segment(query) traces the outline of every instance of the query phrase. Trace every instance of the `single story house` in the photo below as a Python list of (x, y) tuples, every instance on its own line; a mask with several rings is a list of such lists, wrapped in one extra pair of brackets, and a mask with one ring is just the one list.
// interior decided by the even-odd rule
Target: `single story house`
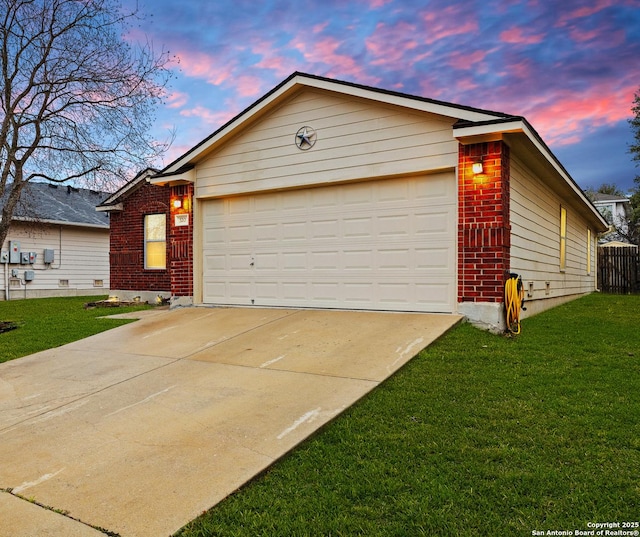
[(95, 207), (105, 197), (106, 193), (64, 185), (44, 183), (28, 183), (23, 191), (6, 240), (1, 246), (0, 261), (0, 300), (58, 296), (106, 295), (109, 290), (109, 215), (97, 213)]
[[(461, 313), (476, 323), (495, 328), (504, 327), (504, 284), (510, 273), (522, 275), (530, 315), (595, 290), (597, 235), (607, 229), (607, 223), (525, 118), (296, 72), (264, 96), (160, 172), (137, 177), (132, 186), (105, 200), (98, 210), (112, 212), (112, 292), (123, 288), (124, 280), (115, 278), (118, 263), (130, 257), (129, 274), (156, 276), (168, 290), (173, 304), (260, 306)], [(133, 218), (137, 225), (115, 226), (117, 212), (126, 223)], [(148, 280), (140, 279), (139, 294)]]

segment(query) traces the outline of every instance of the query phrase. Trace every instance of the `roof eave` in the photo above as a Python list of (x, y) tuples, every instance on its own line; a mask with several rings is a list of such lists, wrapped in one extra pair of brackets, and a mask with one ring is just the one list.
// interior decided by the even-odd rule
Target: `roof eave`
[(96, 207), (96, 211), (100, 212), (117, 211), (123, 210), (121, 202), (132, 193), (139, 188), (146, 182), (148, 182), (148, 178), (154, 174), (158, 173), (158, 171), (151, 168), (147, 168), (141, 172), (115, 192), (108, 197), (97, 206)]
[(16, 222), (44, 224), (51, 225), (61, 225), (73, 227), (92, 228), (94, 229), (109, 230), (110, 228), (109, 224), (98, 224), (82, 222), (66, 221), (47, 219), (39, 219), (20, 217), (13, 217), (12, 220)]
[(177, 185), (195, 183), (196, 177), (195, 167), (192, 165), (186, 165), (173, 172), (165, 172), (154, 175), (148, 178), (148, 182), (153, 185), (165, 186), (170, 185)]
[(521, 135), (550, 166), (554, 171), (570, 189), (574, 195), (578, 197), (588, 209), (592, 217), (599, 222), (602, 232), (608, 228), (608, 224), (594, 205), (586, 196), (582, 190), (564, 167), (525, 118), (521, 117), (515, 117), (474, 123), (460, 122), (454, 126), (454, 135), (460, 143), (465, 144), (501, 140), (510, 135)]

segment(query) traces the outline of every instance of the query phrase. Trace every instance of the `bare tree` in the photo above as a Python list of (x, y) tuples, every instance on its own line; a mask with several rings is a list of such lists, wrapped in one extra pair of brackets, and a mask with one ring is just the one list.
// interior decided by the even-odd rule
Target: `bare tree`
[(101, 189), (151, 165), (166, 148), (166, 144), (156, 144), (148, 135), (156, 107), (161, 101), (170, 76), (168, 53), (155, 54), (148, 42), (141, 46), (127, 42), (124, 36), (138, 16), (137, 10), (125, 13), (117, 0), (0, 0), (0, 129), (0, 198), (5, 197), (0, 218), (0, 246), (5, 241), (17, 203), (26, 184), (35, 179), (57, 182), (80, 180), (86, 185)]

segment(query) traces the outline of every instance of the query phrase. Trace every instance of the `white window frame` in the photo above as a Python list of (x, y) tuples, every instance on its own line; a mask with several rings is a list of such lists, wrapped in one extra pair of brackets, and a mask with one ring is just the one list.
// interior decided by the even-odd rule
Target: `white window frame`
[[(147, 270), (166, 270), (166, 227), (167, 215), (163, 213), (152, 213), (144, 216), (144, 268)], [(158, 244), (160, 243), (164, 244), (164, 256), (162, 265), (149, 265), (148, 246), (151, 244)], [(163, 228), (163, 237), (148, 237), (149, 226), (148, 224), (152, 217), (162, 217), (164, 222)]]

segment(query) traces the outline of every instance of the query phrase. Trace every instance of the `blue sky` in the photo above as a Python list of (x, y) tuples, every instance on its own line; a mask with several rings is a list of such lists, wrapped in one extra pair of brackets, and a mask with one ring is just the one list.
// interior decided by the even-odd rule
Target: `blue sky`
[(153, 135), (162, 141), (175, 129), (176, 138), (164, 164), (168, 164), (297, 70), (313, 74), (526, 117), (582, 188), (613, 182), (624, 190), (634, 187), (633, 178), (640, 173), (627, 150), (633, 138), (628, 122), (635, 91), (640, 91), (640, 0), (425, 0), (180, 0), (139, 0), (141, 9), (148, 17), (142, 28), (133, 31), (130, 39), (142, 39), (143, 31), (156, 49), (163, 48), (179, 58), (164, 106), (159, 109)]

